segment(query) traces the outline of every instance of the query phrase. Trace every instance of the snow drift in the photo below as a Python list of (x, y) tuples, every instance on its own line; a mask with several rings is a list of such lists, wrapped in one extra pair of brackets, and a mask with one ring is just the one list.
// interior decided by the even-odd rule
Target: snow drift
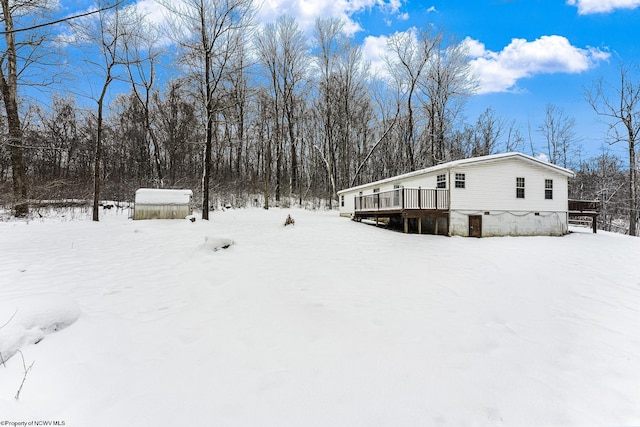
[(36, 294), (0, 302), (0, 315), (4, 317), (0, 319), (0, 362), (6, 362), (21, 348), (30, 344), (36, 344), (43, 340), (45, 336), (63, 329), (74, 323), (80, 315), (80, 310), (75, 301), (67, 296), (58, 294)]

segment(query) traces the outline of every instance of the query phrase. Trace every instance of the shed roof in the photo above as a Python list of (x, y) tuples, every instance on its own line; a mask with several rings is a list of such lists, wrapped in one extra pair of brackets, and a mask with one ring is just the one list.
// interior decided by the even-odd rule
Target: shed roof
[(135, 196), (135, 203), (140, 204), (186, 204), (190, 203), (193, 192), (188, 189), (155, 189), (141, 188), (136, 191)]
[(477, 164), (488, 163), (500, 160), (515, 158), (544, 167), (566, 176), (571, 177), (575, 176), (574, 172), (570, 170), (525, 154), (514, 152), (505, 153), (476, 157), (457, 160), (410, 172), (381, 180), (341, 190), (337, 192), (337, 194), (364, 189), (369, 187), (426, 174), (448, 169), (473, 165)]

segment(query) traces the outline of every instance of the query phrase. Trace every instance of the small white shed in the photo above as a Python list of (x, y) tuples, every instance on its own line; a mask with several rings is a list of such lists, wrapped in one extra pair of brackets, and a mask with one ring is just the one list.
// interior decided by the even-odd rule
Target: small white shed
[(134, 212), (133, 219), (137, 220), (144, 219), (182, 219), (192, 214), (193, 208), (192, 204), (193, 192), (187, 189), (155, 189), (141, 188), (136, 191), (135, 196)]

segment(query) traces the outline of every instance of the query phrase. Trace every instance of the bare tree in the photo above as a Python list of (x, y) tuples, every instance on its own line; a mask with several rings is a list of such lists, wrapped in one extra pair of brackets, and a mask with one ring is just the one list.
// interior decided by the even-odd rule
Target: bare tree
[(543, 123), (539, 126), (538, 130), (545, 138), (547, 149), (547, 154), (550, 162), (567, 168), (569, 157), (575, 149), (576, 135), (574, 130), (575, 126), (575, 118), (566, 115), (564, 111), (558, 106), (551, 104), (547, 104), (545, 108), (545, 117)]
[(132, 10), (116, 7), (112, 9), (101, 8), (97, 16), (86, 20), (77, 26), (79, 40), (85, 45), (85, 62), (91, 70), (91, 77), (99, 76), (103, 78), (101, 85), (97, 87), (97, 93), (90, 95), (97, 103), (94, 165), (93, 178), (93, 200), (92, 217), (93, 221), (99, 221), (99, 202), (101, 194), (101, 171), (103, 156), (105, 106), (109, 87), (113, 82), (119, 78), (118, 68), (126, 64), (125, 47), (125, 38), (130, 34), (140, 25), (139, 18)]
[(270, 125), (273, 121), (270, 117), (269, 111), (274, 111), (268, 107), (272, 102), (265, 89), (260, 89), (257, 95), (257, 104), (258, 111), (256, 129), (257, 127), (258, 163), (262, 157), (263, 167), (257, 169), (262, 169), (263, 191), (264, 201), (263, 208), (268, 211), (269, 205), (272, 169), (272, 155), (273, 131)]
[(135, 21), (139, 23), (124, 40), (124, 49), (129, 77), (135, 97), (143, 109), (145, 134), (145, 144), (153, 146), (153, 157), (158, 187), (162, 188), (165, 184), (160, 152), (160, 144), (152, 126), (151, 103), (155, 88), (156, 72), (156, 64), (161, 52), (156, 46), (159, 35), (157, 28), (140, 17)]
[[(234, 180), (238, 185), (247, 184), (243, 179), (243, 160), (245, 160), (245, 150), (248, 135), (247, 130), (247, 118), (250, 107), (249, 103), (251, 94), (251, 89), (249, 86), (249, 73), (247, 70), (250, 59), (248, 48), (249, 43), (245, 40), (241, 40), (238, 44), (238, 48), (235, 53), (232, 66), (233, 72), (228, 74), (228, 88), (226, 92), (225, 100), (226, 107), (223, 113), (225, 116), (225, 122), (232, 130), (229, 136), (229, 178)], [(244, 32), (239, 36), (244, 37)]]
[[(18, 99), (18, 86), (21, 78), (29, 81), (29, 76), (24, 76), (28, 67), (38, 62), (42, 55), (41, 50), (48, 36), (34, 29), (29, 32), (22, 32), (20, 28), (16, 28), (16, 20), (25, 20), (50, 9), (50, 5), (45, 1), (37, 2), (0, 0), (2, 7), (2, 21), (4, 25), (4, 50), (0, 56), (0, 89), (6, 114), (8, 137), (7, 143), (9, 147), (12, 169), (14, 211), (16, 216), (25, 216), (29, 213), (23, 149), (23, 138)], [(48, 80), (43, 73), (40, 77), (40, 84), (44, 84)], [(32, 79), (34, 84), (39, 79)]]
[(44, 152), (42, 169), (44, 173), (42, 178), (49, 179), (68, 179), (72, 162), (78, 149), (79, 142), (78, 135), (78, 110), (75, 99), (69, 96), (53, 95), (51, 108), (47, 110), (37, 105), (36, 111), (40, 123), (42, 127)]
[(334, 19), (320, 19), (316, 20), (315, 41), (318, 47), (315, 59), (317, 66), (317, 76), (318, 88), (314, 104), (314, 114), (316, 134), (312, 146), (326, 172), (329, 204), (335, 196), (337, 185), (348, 185), (350, 181), (350, 174), (356, 172), (358, 157), (354, 154), (359, 148), (362, 152), (365, 144), (358, 148), (360, 138), (364, 144), (368, 133), (371, 114), (370, 98), (365, 83), (368, 77), (368, 67), (362, 59), (362, 52), (343, 31), (344, 22)]
[(587, 101), (598, 115), (604, 118), (608, 124), (608, 136), (610, 145), (620, 142), (626, 142), (628, 147), (629, 175), (628, 185), (629, 191), (629, 235), (637, 236), (638, 208), (638, 193), (636, 154), (636, 144), (640, 135), (640, 81), (638, 77), (639, 70), (637, 66), (619, 65), (619, 83), (605, 82), (602, 78), (595, 82), (585, 94)]
[(428, 32), (414, 31), (396, 33), (388, 39), (387, 46), (392, 55), (385, 57), (388, 70), (394, 82), (399, 99), (397, 104), (404, 104), (406, 109), (406, 118), (402, 122), (401, 144), (404, 148), (408, 160), (407, 170), (415, 170), (414, 149), (416, 137), (416, 131), (414, 109), (415, 99), (418, 95), (419, 83), (429, 71), (429, 62), (442, 35), (438, 34), (434, 39)]
[(248, 29), (253, 15), (252, 0), (187, 0), (176, 6), (167, 1), (163, 4), (171, 11), (175, 21), (171, 23), (172, 37), (181, 50), (181, 61), (190, 71), (191, 76), (198, 87), (204, 112), (205, 132), (202, 189), (203, 195), (202, 218), (208, 220), (210, 206), (209, 199), (214, 135), (217, 115), (222, 107), (220, 90), (224, 84), (225, 74), (229, 71), (231, 60), (241, 38), (238, 33)]
[(307, 44), (302, 32), (292, 18), (283, 18), (278, 21), (281, 48), (282, 52), (282, 80), (284, 116), (287, 124), (287, 134), (289, 149), (290, 169), (289, 192), (290, 197), (299, 190), (298, 142), (296, 127), (299, 126), (298, 107), (306, 78), (309, 60), (307, 53)]
[(19, 114), (17, 96), (18, 87), (17, 52), (16, 40), (14, 35), (13, 12), (9, 0), (2, 0), (3, 19), (5, 26), (5, 32), (6, 51), (0, 59), (0, 65), (3, 71), (0, 75), (0, 87), (7, 117), (9, 137), (8, 141), (10, 148), (12, 171), (14, 203), (16, 216), (26, 216), (28, 212), (27, 192), (22, 144), (22, 131)]
[(475, 134), (472, 150), (472, 156), (482, 156), (492, 154), (495, 152), (498, 142), (504, 131), (504, 123), (502, 119), (498, 117), (494, 110), (488, 107), (478, 118), (476, 123)]
[(154, 93), (154, 111), (157, 118), (157, 138), (162, 141), (161, 146), (165, 148), (163, 162), (166, 166), (169, 185), (174, 185), (178, 183), (191, 182), (195, 172), (202, 165), (201, 152), (194, 142), (201, 140), (202, 133), (197, 125), (196, 107), (190, 96), (190, 92), (186, 89), (183, 81), (177, 80), (170, 80), (162, 94)]
[(524, 137), (523, 137), (515, 119), (509, 122), (505, 137), (504, 150), (506, 152), (522, 151), (524, 148)]
[[(60, 57), (53, 54), (54, 50), (51, 44), (46, 42), (50, 40), (47, 30), (52, 26), (60, 23), (72, 21), (80, 17), (92, 15), (104, 10), (104, 8), (52, 21), (49, 16), (52, 10), (59, 4), (55, 1), (45, 0), (19, 0), (15, 1), (1, 0), (2, 12), (1, 19), (4, 24), (4, 31), (1, 31), (5, 45), (0, 58), (0, 89), (6, 114), (8, 137), (6, 143), (9, 147), (12, 169), (14, 211), (16, 216), (26, 216), (28, 212), (27, 187), (25, 171), (23, 135), (19, 107), (19, 85), (25, 83), (31, 86), (43, 86), (53, 82), (57, 74), (53, 66)], [(48, 55), (52, 58), (44, 62), (43, 58)], [(30, 73), (28, 69), (38, 70)], [(107, 4), (106, 9), (114, 6)]]
[[(446, 140), (447, 132), (452, 129), (458, 115), (467, 100), (476, 90), (478, 83), (472, 72), (469, 60), (468, 49), (465, 45), (443, 35), (435, 35), (435, 46), (428, 65), (429, 71), (421, 82), (421, 89), (426, 95), (422, 97), (426, 114), (427, 130), (427, 146), (429, 154), (428, 164), (433, 165), (446, 160)], [(428, 33), (425, 32), (424, 45), (434, 43), (427, 38)]]
[(344, 23), (338, 19), (316, 19), (315, 38), (319, 49), (315, 58), (318, 68), (319, 91), (316, 106), (316, 116), (321, 134), (322, 145), (320, 148), (317, 143), (313, 146), (320, 155), (327, 174), (329, 187), (328, 198), (330, 205), (333, 197), (336, 192), (337, 170), (337, 140), (336, 136), (337, 128), (335, 113), (332, 107), (336, 102), (337, 94), (335, 88), (335, 84), (337, 80), (338, 60), (347, 45), (343, 31)]
[(609, 151), (609, 147), (603, 147), (600, 155), (581, 162), (574, 179), (570, 180), (569, 197), (577, 199), (590, 200), (600, 200), (600, 211), (598, 219), (598, 228), (608, 231), (615, 231), (628, 230), (621, 225), (626, 222), (626, 203), (624, 192), (626, 177), (621, 160)]

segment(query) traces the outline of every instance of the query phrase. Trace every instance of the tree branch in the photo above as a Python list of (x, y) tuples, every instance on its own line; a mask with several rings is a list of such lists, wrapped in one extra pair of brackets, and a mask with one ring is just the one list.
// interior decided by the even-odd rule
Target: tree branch
[(121, 4), (128, 0), (119, 0), (113, 4), (93, 11), (71, 16), (57, 20), (44, 23), (28, 27), (16, 29), (9, 31), (0, 31), (0, 35), (14, 34), (16, 33), (30, 31), (36, 29), (54, 25), (89, 16), (118, 7)]
[(384, 133), (373, 146), (366, 157), (361, 163), (358, 168), (351, 182), (350, 187), (353, 187), (359, 174), (361, 170), (367, 162), (377, 147), (385, 138), (394, 126), (399, 116), (400, 110), (400, 106), (398, 103), (396, 114), (392, 122), (389, 126)]

